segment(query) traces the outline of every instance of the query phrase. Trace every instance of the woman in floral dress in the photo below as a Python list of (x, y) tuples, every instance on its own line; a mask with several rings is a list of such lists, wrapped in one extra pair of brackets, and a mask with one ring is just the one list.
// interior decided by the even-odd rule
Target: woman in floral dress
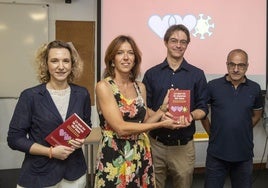
[(136, 188), (140, 187), (144, 188), (155, 187), (154, 171), (152, 163), (152, 159), (149, 140), (146, 134), (149, 130), (161, 127), (173, 129), (179, 128), (180, 125), (175, 121), (165, 115), (167, 104), (167, 97), (163, 102), (162, 108), (155, 112), (146, 108), (146, 92), (144, 84), (135, 80), (139, 74), (141, 59), (141, 54), (134, 40), (128, 36), (120, 35), (111, 42), (106, 51), (105, 60), (106, 68), (104, 74), (104, 79), (97, 83), (96, 90), (97, 106), (100, 119), (100, 125), (102, 129), (102, 137), (97, 155), (96, 171), (95, 184), (95, 188), (99, 188), (103, 187), (110, 188), (123, 188), (127, 187)]

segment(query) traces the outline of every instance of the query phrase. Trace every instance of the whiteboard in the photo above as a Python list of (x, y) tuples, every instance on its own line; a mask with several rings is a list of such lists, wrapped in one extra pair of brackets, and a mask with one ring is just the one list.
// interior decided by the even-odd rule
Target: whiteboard
[(0, 98), (11, 97), (18, 97), (22, 90), (35, 85), (39, 83), (37, 79), (36, 70), (34, 66), (34, 57), (37, 49), (44, 43), (48, 43), (48, 6), (43, 4), (28, 4), (6, 3), (0, 3)]

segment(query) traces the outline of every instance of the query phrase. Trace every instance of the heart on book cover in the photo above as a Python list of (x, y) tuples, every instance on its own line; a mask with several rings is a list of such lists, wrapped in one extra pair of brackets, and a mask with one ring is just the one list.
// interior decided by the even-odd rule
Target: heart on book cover
[(66, 132), (62, 129), (59, 130), (59, 135), (64, 137), (64, 140), (70, 140), (71, 139), (71, 135), (70, 137), (67, 132)]
[(181, 112), (183, 111), (183, 106), (171, 106), (171, 110), (174, 112), (178, 111)]
[(178, 106), (177, 109), (180, 113), (181, 112), (183, 111), (183, 107), (182, 106)]
[(171, 106), (170, 108), (174, 113), (177, 109), (177, 107), (175, 106)]

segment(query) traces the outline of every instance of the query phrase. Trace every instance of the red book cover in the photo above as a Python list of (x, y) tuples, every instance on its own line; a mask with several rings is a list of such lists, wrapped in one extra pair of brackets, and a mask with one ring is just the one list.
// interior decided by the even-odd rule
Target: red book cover
[(45, 140), (53, 146), (59, 145), (72, 146), (69, 144), (69, 140), (78, 138), (81, 139), (86, 138), (89, 134), (91, 131), (91, 127), (90, 127), (75, 113), (74, 113), (65, 121), (60, 125), (45, 138)]
[(173, 119), (177, 121), (180, 116), (186, 116), (184, 117), (190, 118), (190, 90), (182, 90), (177, 89), (173, 90), (170, 90), (169, 95), (168, 108), (169, 112), (173, 115)]

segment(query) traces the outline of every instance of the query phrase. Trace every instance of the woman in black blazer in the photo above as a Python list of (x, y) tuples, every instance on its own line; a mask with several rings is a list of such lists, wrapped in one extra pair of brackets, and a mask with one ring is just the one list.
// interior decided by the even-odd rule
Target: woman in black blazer
[(37, 188), (46, 187), (66, 187), (84, 188), (86, 183), (86, 172), (87, 168), (84, 156), (81, 148), (85, 140), (81, 139), (70, 140), (71, 147), (60, 145), (53, 147), (45, 141), (45, 137), (62, 123), (73, 113), (77, 114), (91, 127), (91, 111), (90, 96), (86, 88), (73, 84), (74, 79), (78, 77), (81, 72), (81, 68), (82, 62), (72, 44), (59, 41), (53, 41), (48, 44), (41, 47), (38, 52), (36, 58), (36, 62), (38, 65), (38, 74), (41, 84), (23, 91), (20, 96), (10, 123), (7, 140), (10, 148), (24, 152), (25, 154), (17, 187)]

